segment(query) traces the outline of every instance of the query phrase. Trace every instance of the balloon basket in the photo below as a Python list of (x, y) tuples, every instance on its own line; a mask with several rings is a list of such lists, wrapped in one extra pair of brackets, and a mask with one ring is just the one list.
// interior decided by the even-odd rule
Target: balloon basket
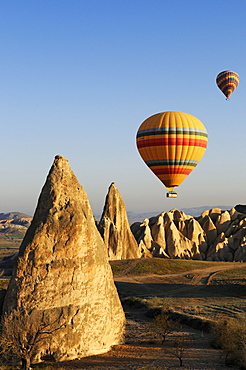
[(179, 195), (175, 192), (168, 192), (166, 195), (167, 198), (177, 198), (178, 196)]

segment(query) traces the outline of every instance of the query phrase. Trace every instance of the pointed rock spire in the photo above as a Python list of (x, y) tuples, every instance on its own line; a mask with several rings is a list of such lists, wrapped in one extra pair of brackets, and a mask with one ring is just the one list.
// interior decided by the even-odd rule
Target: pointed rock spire
[(142, 256), (141, 249), (138, 244), (131, 231), (127, 216), (125, 205), (120, 193), (116, 186), (114, 182), (110, 186), (107, 194), (103, 211), (98, 227), (107, 248), (109, 260), (126, 259), (140, 258)]
[(101, 353), (108, 351), (112, 345), (119, 344), (122, 340), (125, 318), (114, 283), (111, 269), (109, 264), (105, 245), (96, 227), (87, 195), (75, 176), (69, 165), (68, 160), (60, 156), (56, 156), (40, 195), (32, 223), (23, 240), (17, 262), (5, 297), (3, 311), (7, 315), (15, 309), (26, 309), (41, 312), (43, 317), (52, 324), (63, 323), (58, 329), (51, 330), (52, 335), (47, 334), (45, 340), (40, 342), (34, 358), (36, 362), (41, 361), (44, 354), (52, 354), (55, 360), (60, 361), (73, 359)]

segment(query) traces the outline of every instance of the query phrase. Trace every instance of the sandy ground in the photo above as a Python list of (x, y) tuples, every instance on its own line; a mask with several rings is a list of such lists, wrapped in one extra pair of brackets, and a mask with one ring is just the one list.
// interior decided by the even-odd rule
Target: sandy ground
[[(179, 331), (175, 332), (167, 337), (166, 341), (162, 346), (160, 337), (154, 335), (148, 328), (149, 319), (144, 314), (144, 309), (129, 308), (126, 304), (124, 308), (127, 320), (126, 331), (125, 344), (114, 346), (108, 353), (89, 357), (79, 360), (65, 362), (58, 364), (52, 364), (52, 368), (57, 369), (110, 370), (118, 369), (135, 370), (171, 370), (180, 369), (180, 365), (179, 360), (175, 352), (174, 342), (177, 338), (186, 337), (186, 344), (182, 358), (183, 362), (182, 369), (189, 370), (229, 370), (224, 364), (225, 356), (222, 351), (211, 348), (211, 338), (209, 334), (187, 327), (182, 327)], [(193, 277), (188, 284), (163, 284), (169, 276), (158, 276), (154, 275), (142, 276), (116, 276), (115, 281), (119, 290), (132, 292), (137, 291), (141, 297), (150, 292), (152, 295), (163, 296), (167, 294), (171, 294), (177, 298), (184, 295), (191, 297), (201, 297), (205, 299), (211, 295), (211, 291), (204, 290), (209, 284), (209, 279), (213, 273), (218, 272), (218, 267), (212, 267), (202, 270), (193, 271)], [(234, 268), (233, 264), (226, 264), (219, 269), (220, 271), (229, 268)], [(236, 263), (236, 267), (245, 267), (246, 263), (240, 264)], [(38, 368), (46, 367), (47, 365), (39, 363)], [(221, 289), (218, 295), (218, 300), (220, 294), (224, 294)], [(230, 369), (238, 369), (238, 367), (230, 367)], [(228, 299), (232, 298), (229, 294)]]
[[(140, 310), (135, 311), (130, 309), (126, 310), (127, 323), (126, 330), (126, 339), (125, 344), (114, 346), (111, 351), (105, 354), (89, 357), (79, 360), (71, 361), (52, 365), (53, 368), (60, 369), (107, 370), (123, 369), (134, 370), (155, 370), (180, 369), (180, 364), (173, 347), (174, 339), (181, 337), (187, 338), (187, 344), (182, 357), (183, 361), (182, 369), (189, 370), (207, 369), (212, 370), (228, 370), (228, 367), (224, 366), (224, 355), (221, 351), (213, 349), (210, 345), (211, 339), (209, 335), (193, 329), (185, 327), (167, 337), (166, 341), (162, 346), (160, 338), (152, 334), (146, 326), (147, 319)], [(239, 369), (236, 367), (230, 367), (230, 369)]]

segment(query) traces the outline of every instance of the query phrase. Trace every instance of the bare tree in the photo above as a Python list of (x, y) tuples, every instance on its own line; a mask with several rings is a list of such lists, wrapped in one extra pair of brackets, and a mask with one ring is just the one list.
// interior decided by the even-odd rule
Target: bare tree
[(186, 354), (189, 347), (189, 343), (188, 338), (184, 335), (180, 336), (177, 336), (174, 341), (172, 346), (169, 351), (174, 357), (178, 358), (180, 366), (183, 366), (183, 360)]
[(172, 319), (168, 313), (164, 313), (164, 312), (154, 318), (156, 319), (151, 324), (151, 326), (155, 333), (162, 337), (162, 344), (164, 343), (168, 335), (172, 334), (174, 330), (178, 327), (178, 325), (177, 321)]
[(60, 317), (56, 318), (52, 321), (50, 317), (45, 317), (44, 312), (36, 309), (30, 310), (23, 308), (14, 309), (9, 315), (5, 314), (2, 319), (1, 325), (0, 346), (2, 356), (6, 359), (16, 359), (21, 360), (22, 365), (21, 369), (26, 370), (30, 369), (31, 363), (31, 359), (39, 344), (44, 340), (50, 337), (51, 334), (57, 330), (61, 329), (65, 325), (60, 323)]

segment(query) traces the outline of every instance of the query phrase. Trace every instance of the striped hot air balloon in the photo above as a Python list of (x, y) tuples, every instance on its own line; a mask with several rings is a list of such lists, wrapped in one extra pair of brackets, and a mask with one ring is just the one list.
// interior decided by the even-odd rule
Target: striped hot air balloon
[(226, 100), (230, 100), (230, 97), (231, 95), (238, 85), (240, 81), (239, 75), (236, 72), (227, 70), (222, 72), (217, 75), (216, 80), (217, 85), (226, 97)]
[(146, 119), (139, 127), (136, 138), (137, 146), (140, 155), (150, 169), (160, 180), (170, 192), (168, 196), (172, 196), (174, 188), (180, 185), (196, 166), (204, 154), (207, 146), (208, 137), (206, 129), (200, 120), (190, 114), (174, 111), (169, 111), (156, 114)]

